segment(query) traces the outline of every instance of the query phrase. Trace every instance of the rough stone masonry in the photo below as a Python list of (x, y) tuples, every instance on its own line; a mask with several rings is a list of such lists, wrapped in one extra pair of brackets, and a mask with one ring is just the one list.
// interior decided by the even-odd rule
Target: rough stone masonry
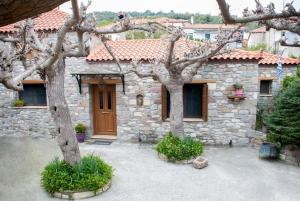
[[(185, 134), (201, 140), (207, 144), (228, 144), (231, 139), (234, 144), (244, 145), (249, 143), (254, 134), (254, 129), (256, 114), (256, 108), (258, 96), (258, 66), (257, 61), (224, 61), (222, 62), (214, 62), (202, 67), (194, 78), (196, 80), (207, 81), (209, 98), (208, 109), (208, 121), (205, 122), (200, 119), (195, 120), (185, 119)], [(141, 79), (134, 74), (129, 74), (125, 76), (125, 94), (123, 94), (123, 88), (122, 84), (117, 84), (116, 88), (117, 134), (117, 139), (123, 141), (137, 141), (140, 134), (147, 134), (159, 138), (169, 131), (169, 125), (168, 121), (163, 121), (161, 115), (161, 84), (149, 78)], [(48, 137), (55, 136), (56, 132), (54, 124), (51, 119), (50, 113), (47, 107), (30, 107), (16, 108), (11, 106), (13, 101), (18, 97), (17, 92), (8, 90), (0, 85), (0, 118), (1, 136), (5, 135), (24, 136), (28, 135), (40, 137)], [(77, 122), (84, 122), (88, 127), (88, 138), (93, 134), (93, 119), (92, 88), (91, 84), (82, 84), (82, 94), (79, 94), (78, 85), (76, 80), (70, 73), (105, 73), (118, 71), (117, 66), (112, 63), (87, 63), (84, 58), (71, 58), (66, 60), (67, 70), (65, 78), (65, 91), (71, 114), (74, 126)], [(231, 92), (233, 83), (239, 83), (243, 85), (246, 98), (244, 101), (236, 103), (230, 101), (227, 97)], [(144, 98), (144, 102), (143, 106), (137, 106), (136, 96), (142, 94)], [(124, 63), (122, 67), (125, 69), (130, 65)], [(143, 68), (149, 68), (149, 64), (145, 64)], [(36, 75), (30, 79), (37, 79)]]

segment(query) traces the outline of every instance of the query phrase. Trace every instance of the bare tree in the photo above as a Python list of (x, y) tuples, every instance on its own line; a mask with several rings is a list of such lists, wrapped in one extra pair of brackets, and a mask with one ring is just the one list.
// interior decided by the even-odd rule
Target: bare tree
[[(18, 24), (19, 32), (15, 35), (11, 37), (1, 37), (0, 40), (6, 43), (0, 47), (0, 82), (7, 88), (15, 90), (23, 90), (22, 81), (36, 72), (40, 73), (41, 78), (47, 80), (47, 94), (49, 101), (49, 105), (50, 111), (58, 130), (58, 143), (62, 152), (65, 161), (70, 164), (74, 164), (80, 162), (80, 154), (78, 145), (72, 124), (67, 102), (65, 98), (64, 91), (65, 61), (65, 57), (83, 57), (89, 55), (89, 48), (88, 43), (90, 40), (90, 34), (101, 36), (110, 33), (117, 33), (135, 29), (150, 31), (154, 30), (150, 24), (144, 25), (137, 25), (131, 24), (128, 17), (124, 15), (119, 24), (109, 29), (97, 29), (95, 20), (86, 18), (86, 11), (91, 2), (86, 5), (81, 5), (79, 10), (76, 0), (72, 0), (72, 6), (73, 14), (58, 31), (55, 43), (48, 42), (46, 37), (38, 37), (38, 35), (34, 30), (34, 19), (29, 19)], [(24, 68), (23, 72), (16, 75), (14, 73), (16, 61), (21, 61)], [(68, 41), (67, 33), (73, 30), (77, 31), (77, 42)], [(33, 53), (36, 55), (32, 58), (26, 58), (27, 53)]]
[(1, 0), (0, 3), (0, 26), (8, 25), (9, 24), (31, 17), (33, 17), (44, 12), (50, 11), (51, 10), (63, 3), (68, 1), (70, 0), (25, 0), (27, 1), (21, 0)]
[[(180, 29), (174, 27), (168, 30), (169, 35), (166, 41), (166, 50), (163, 57), (150, 61), (152, 67), (149, 72), (142, 72), (140, 64), (143, 63), (137, 59), (133, 60), (132, 67), (126, 73), (134, 73), (141, 78), (150, 77), (157, 80), (165, 86), (169, 92), (170, 96), (170, 113), (169, 117), (171, 132), (175, 135), (182, 137), (184, 135), (183, 116), (183, 87), (185, 83), (190, 83), (201, 67), (212, 57), (225, 52), (229, 52), (231, 50), (226, 45), (237, 40), (234, 36), (234, 34), (240, 27), (229, 33), (221, 32), (216, 38), (216, 42), (211, 42), (207, 41), (197, 42), (186, 39), (184, 32)], [(182, 55), (176, 51), (176, 43), (180, 42), (186, 42), (190, 47), (190, 51)]]
[[(275, 4), (271, 3), (265, 7), (261, 4), (259, 0), (255, 0), (256, 4), (255, 10), (250, 11), (246, 7), (243, 12), (243, 17), (236, 17), (230, 14), (229, 7), (225, 0), (216, 0), (219, 6), (225, 24), (246, 23), (250, 22), (254, 22), (256, 21), (264, 25), (268, 28), (273, 28), (277, 30), (286, 30), (300, 35), (300, 12), (295, 9), (293, 5), (293, 1), (290, 3), (286, 3), (284, 10), (278, 13), (275, 10)], [(283, 36), (281, 40), (281, 45), (286, 46), (300, 47), (300, 41), (295, 41), (294, 43), (290, 44), (286, 42), (286, 38)]]

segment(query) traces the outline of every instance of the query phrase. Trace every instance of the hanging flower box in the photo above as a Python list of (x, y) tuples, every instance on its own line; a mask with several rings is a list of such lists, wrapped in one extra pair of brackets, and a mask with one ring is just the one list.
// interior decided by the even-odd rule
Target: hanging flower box
[(241, 84), (236, 84), (238, 83), (234, 84), (233, 83), (233, 88), (234, 90), (232, 94), (233, 95), (229, 95), (228, 98), (229, 99), (234, 102), (239, 102), (245, 99), (246, 97), (244, 96), (243, 85)]
[(239, 102), (243, 101), (246, 97), (245, 96), (241, 96), (231, 95), (233, 96), (228, 96), (228, 100), (229, 99), (234, 102)]

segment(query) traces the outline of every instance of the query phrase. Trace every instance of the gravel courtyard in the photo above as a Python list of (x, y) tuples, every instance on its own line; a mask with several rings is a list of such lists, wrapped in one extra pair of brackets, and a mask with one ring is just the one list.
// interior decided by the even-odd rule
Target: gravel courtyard
[[(275, 161), (271, 162), (258, 159), (256, 149), (244, 147), (228, 148), (207, 147), (204, 154), (209, 160), (209, 166), (203, 170), (198, 170), (189, 165), (181, 165), (164, 162), (158, 158), (151, 146), (122, 143), (116, 142), (110, 145), (93, 145), (81, 144), (80, 149), (83, 154), (91, 153), (99, 155), (114, 167), (114, 175), (112, 187), (102, 195), (85, 200), (94, 201), (98, 200), (105, 201), (298, 201), (300, 197), (300, 168)], [(44, 139), (0, 137), (0, 201), (53, 201), (60, 200), (49, 197), (40, 186), (40, 174), (44, 166), (56, 156), (60, 156), (60, 152), (55, 140)]]

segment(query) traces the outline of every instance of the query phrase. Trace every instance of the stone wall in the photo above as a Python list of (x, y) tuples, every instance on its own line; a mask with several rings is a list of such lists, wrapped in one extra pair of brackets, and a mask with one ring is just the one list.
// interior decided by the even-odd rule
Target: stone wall
[[(208, 121), (185, 121), (185, 134), (196, 137), (208, 144), (228, 144), (231, 139), (234, 144), (247, 144), (254, 133), (253, 129), (255, 123), (256, 109), (258, 90), (258, 67), (255, 62), (251, 63), (250, 62), (238, 63), (233, 62), (229, 63), (218, 63), (210, 64), (200, 69), (197, 76), (195, 76), (195, 80), (209, 81), (208, 85), (209, 89)], [(161, 137), (169, 130), (169, 122), (162, 122), (161, 113), (161, 84), (152, 80), (151, 78), (139, 79), (135, 74), (130, 74), (126, 76), (125, 90), (127, 94), (123, 94), (121, 84), (117, 85), (117, 108), (118, 140), (137, 140), (139, 134), (144, 133), (154, 134)], [(246, 100), (239, 103), (233, 103), (228, 100), (229, 90), (234, 83), (240, 83), (244, 85)], [(102, 70), (109, 69), (116, 70), (115, 64), (90, 64), (88, 71), (96, 72), (98, 68)], [(141, 107), (136, 105), (136, 96), (141, 93), (144, 97), (144, 105)], [(149, 66), (145, 65), (143, 68), (147, 69)], [(122, 68), (127, 69), (126, 64)]]
[(281, 151), (280, 155), (280, 159), (286, 161), (286, 162), (294, 165), (300, 167), (300, 146), (294, 145), (286, 145)]
[[(261, 95), (260, 93), (258, 100), (258, 105), (261, 105), (262, 107), (267, 106), (271, 104), (274, 96), (277, 95), (278, 91), (279, 90), (281, 85), (280, 84), (277, 78), (277, 65), (259, 65), (259, 78), (267, 78), (272, 79), (272, 95)], [(296, 71), (297, 67), (296, 65), (283, 65), (283, 78), (288, 75), (296, 75)]]
[[(208, 81), (209, 94), (208, 115), (208, 121), (185, 121), (185, 134), (198, 138), (208, 144), (228, 144), (231, 139), (234, 144), (248, 144), (249, 140), (254, 134), (253, 130), (255, 122), (257, 98), (258, 94), (258, 66), (256, 61), (250, 62), (226, 62), (211, 63), (199, 69), (198, 75), (194, 77), (197, 80)], [(125, 96), (123, 93), (123, 88), (122, 84), (117, 84), (116, 88), (117, 106), (117, 133), (118, 140), (125, 141), (136, 141), (140, 134), (150, 134), (161, 137), (169, 130), (169, 122), (163, 122), (161, 116), (161, 84), (149, 78), (140, 80), (135, 74), (128, 74), (125, 78)], [(18, 93), (5, 89), (1, 85), (0, 92), (0, 117), (1, 135), (17, 135), (50, 136), (56, 134), (55, 128), (50, 116), (49, 108), (12, 108), (11, 104)], [(118, 68), (114, 63), (87, 63), (84, 58), (71, 58), (66, 60), (65, 94), (69, 105), (74, 126), (78, 122), (84, 122), (88, 127), (88, 136), (93, 135), (92, 96), (91, 85), (85, 84), (82, 85), (82, 94), (79, 94), (77, 81), (70, 73), (90, 73), (117, 72)], [(233, 83), (239, 83), (243, 84), (247, 99), (239, 103), (233, 103), (227, 98)], [(144, 97), (144, 106), (136, 106), (136, 96), (141, 93)], [(145, 64), (142, 69), (149, 69), (150, 65)], [(129, 65), (124, 63), (123, 68), (126, 69)]]

